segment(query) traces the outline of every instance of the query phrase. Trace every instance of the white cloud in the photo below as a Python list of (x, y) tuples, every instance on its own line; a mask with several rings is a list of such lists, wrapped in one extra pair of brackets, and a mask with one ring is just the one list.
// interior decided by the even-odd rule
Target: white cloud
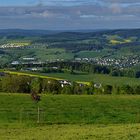
[(111, 9), (114, 14), (120, 14), (122, 11), (121, 5), (117, 3), (112, 3), (110, 6)]
[[(131, 26), (138, 26), (138, 20), (140, 20), (140, 5), (139, 5), (137, 0), (132, 1), (128, 0), (74, 0), (44, 0), (42, 4), (41, 5), (31, 6), (27, 6), (15, 7), (17, 6), (9, 7), (0, 7), (0, 21), (4, 21), (8, 23), (6, 24), (3, 23), (5, 22), (1, 22), (0, 26), (6, 26), (9, 22), (9, 26), (11, 26), (10, 23), (11, 18), (13, 23), (13, 25), (19, 25), (19, 20), (21, 20), (23, 25), (29, 24), (30, 25), (32, 21), (36, 21), (36, 24), (41, 28), (45, 26), (46, 24), (46, 27), (59, 27), (68, 26), (72, 28), (79, 26), (78, 28), (89, 27), (89, 24), (94, 27), (98, 27), (113, 26), (116, 24), (123, 26)], [(128, 25), (128, 22), (132, 22), (130, 23), (132, 24)], [(36, 26), (33, 23), (32, 26)], [(107, 24), (102, 24), (105, 22)], [(50, 4), (53, 3), (52, 5)]]

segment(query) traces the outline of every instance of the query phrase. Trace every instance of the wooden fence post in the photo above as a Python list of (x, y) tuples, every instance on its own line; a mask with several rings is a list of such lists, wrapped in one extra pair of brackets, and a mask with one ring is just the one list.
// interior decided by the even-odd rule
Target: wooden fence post
[(40, 123), (40, 109), (38, 105), (37, 116), (37, 123)]

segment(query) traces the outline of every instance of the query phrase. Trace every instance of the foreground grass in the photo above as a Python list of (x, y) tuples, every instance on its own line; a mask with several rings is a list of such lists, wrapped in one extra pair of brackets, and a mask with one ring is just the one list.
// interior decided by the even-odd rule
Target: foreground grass
[(48, 140), (87, 140), (85, 139), (92, 140), (139, 140), (140, 138), (140, 124), (129, 124), (125, 125), (108, 125), (110, 126), (102, 125), (55, 125), (39, 126), (29, 127), (16, 125), (10, 126), (6, 126), (0, 127), (0, 139), (3, 140)]
[[(0, 140), (62, 140), (87, 140), (85, 139), (94, 140), (140, 140), (140, 96), (110, 96), (100, 95), (89, 96), (85, 95), (81, 96), (59, 95), (58, 96), (48, 95), (49, 96), (43, 95), (41, 98), (41, 102), (38, 104), (32, 101), (30, 95), (20, 94), (8, 94), (0, 93)], [(40, 106), (40, 124), (37, 123), (37, 107)]]
[(97, 96), (98, 95), (91, 96), (84, 95), (82, 96), (78, 95), (80, 96), (61, 95), (55, 96), (51, 95), (45, 96), (44, 94), (41, 98), (41, 100), (38, 104), (32, 101), (31, 97), (29, 95), (17, 94), (0, 94), (0, 123), (36, 123), (37, 121), (37, 108), (39, 105), (40, 109), (40, 122), (46, 124), (119, 124), (136, 123), (140, 123), (140, 96), (103, 96), (105, 95)]

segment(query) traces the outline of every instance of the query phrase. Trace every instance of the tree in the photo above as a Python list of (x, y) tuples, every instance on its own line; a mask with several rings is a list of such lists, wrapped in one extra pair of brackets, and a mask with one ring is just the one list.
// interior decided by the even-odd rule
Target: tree
[(137, 71), (136, 74), (136, 78), (140, 78), (140, 71)]
[(0, 93), (2, 90), (2, 80), (0, 78)]
[(111, 86), (113, 85), (106, 85), (104, 88), (104, 93), (107, 94), (112, 94), (113, 87)]
[(61, 88), (62, 90), (61, 84), (56, 80), (49, 80), (47, 85), (45, 86), (47, 86), (46, 89), (48, 93), (56, 94), (60, 94), (61, 92)]
[(61, 94), (67, 94), (68, 95), (73, 94), (73, 90), (72, 86), (68, 85), (67, 85), (63, 87), (61, 91)]
[(127, 85), (123, 85), (120, 90), (120, 93), (123, 94), (134, 94), (134, 90), (131, 86)]
[(18, 93), (29, 93), (30, 91), (30, 86), (31, 78), (26, 76), (17, 76), (15, 75), (9, 76), (10, 75), (3, 77), (1, 83), (1, 89), (3, 92)]
[(70, 74), (74, 74), (74, 66), (71, 66), (70, 69)]
[(40, 84), (40, 79), (36, 78), (34, 78), (31, 83), (31, 94), (32, 98), (34, 101), (39, 102), (40, 100), (40, 96), (38, 95), (40, 92), (41, 87), (40, 89), (41, 82)]
[(36, 78), (34, 78), (31, 82), (31, 93), (36, 93), (37, 95), (40, 91), (40, 85), (41, 87), (40, 79)]
[(83, 88), (84, 85), (80, 84), (80, 85), (76, 83), (74, 85), (73, 83), (74, 93), (74, 94), (79, 95), (83, 94), (84, 92), (83, 90), (84, 86)]
[(139, 85), (135, 87), (135, 92), (133, 93), (138, 94), (140, 95), (140, 85)]

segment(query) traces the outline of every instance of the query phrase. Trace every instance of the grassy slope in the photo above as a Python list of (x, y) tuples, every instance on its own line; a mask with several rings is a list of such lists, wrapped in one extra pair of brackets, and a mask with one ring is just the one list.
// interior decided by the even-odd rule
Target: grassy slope
[(93, 51), (81, 51), (77, 53), (77, 56), (80, 58), (91, 58), (98, 57), (102, 57), (108, 54), (107, 52), (103, 51), (99, 52)]
[(20, 72), (4, 71), (11, 74), (22, 75), (32, 76), (35, 77), (46, 78), (58, 80), (65, 79), (72, 81), (78, 81), (87, 83), (91, 81), (104, 84), (118, 85), (122, 85), (127, 84), (132, 86), (139, 85), (140, 85), (140, 79), (135, 78), (121, 77), (113, 77), (109, 75), (97, 74), (77, 74), (73, 75), (75, 74), (63, 73), (50, 73), (46, 74), (34, 73)]
[(0, 139), (3, 140), (12, 140), (10, 139), (19, 140), (87, 140), (85, 139), (92, 140), (139, 140), (140, 138), (140, 124), (129, 124), (127, 125), (111, 125), (107, 126), (101, 125), (95, 126), (97, 125), (51, 125), (45, 126), (31, 127), (27, 127), (29, 128), (22, 126), (23, 127), (15, 126), (11, 126), (7, 128), (7, 126), (6, 126), (2, 128), (0, 126)]
[[(139, 123), (140, 121), (140, 112), (139, 108), (140, 104), (140, 96), (96, 96), (73, 96), (62, 95), (58, 96), (43, 96), (41, 101), (39, 104), (41, 110), (42, 110), (40, 114), (41, 116), (41, 123), (58, 124), (104, 124), (133, 123)], [(10, 123), (8, 122), (16, 123), (21, 121), (22, 122), (29, 122), (36, 123), (37, 119), (37, 104), (32, 101), (30, 96), (28, 95), (17, 95), (19, 94), (9, 95), (1, 94), (0, 97), (0, 123)]]
[(73, 81), (83, 81), (87, 82), (92, 81), (99, 83), (105, 84), (118, 85), (128, 84), (131, 85), (139, 85), (140, 83), (140, 79), (133, 78), (123, 77), (113, 77), (109, 75), (97, 74), (84, 74), (72, 75), (68, 73), (49, 73), (51, 74), (47, 74), (47, 76), (60, 78), (65, 79), (67, 79)]
[(40, 61), (52, 60), (61, 59), (70, 60), (68, 59), (73, 59), (74, 55), (74, 54), (66, 52), (65, 49), (57, 48), (53, 49), (55, 48), (48, 49), (50, 48), (30, 48), (22, 49), (18, 49), (14, 48), (16, 49), (8, 49), (4, 51), (7, 52), (9, 54), (11, 54), (11, 58), (14, 58), (14, 60), (17, 60), (24, 57), (33, 57), (39, 60)]
[[(67, 96), (63, 95), (57, 96), (43, 96), (42, 100), (39, 104), (41, 109), (44, 109), (46, 115), (41, 114), (41, 121), (43, 124), (38, 125), (34, 123), (36, 123), (37, 113), (36, 115), (37, 104), (33, 103), (29, 95), (17, 94), (12, 95), (10, 94), (2, 94), (1, 92), (0, 97), (0, 139), (5, 140), (11, 139), (20, 140), (32, 140), (30, 139), (39, 140), (47, 140), (45, 139), (54, 140), (83, 140), (87, 139), (94, 140), (108, 140), (112, 139), (117, 140), (140, 140), (140, 124), (138, 124), (140, 121), (140, 113), (139, 109), (140, 103), (140, 96)], [(22, 107), (22, 121), (20, 124), (20, 113)], [(50, 123), (51, 125), (44, 124), (44, 121)]]

